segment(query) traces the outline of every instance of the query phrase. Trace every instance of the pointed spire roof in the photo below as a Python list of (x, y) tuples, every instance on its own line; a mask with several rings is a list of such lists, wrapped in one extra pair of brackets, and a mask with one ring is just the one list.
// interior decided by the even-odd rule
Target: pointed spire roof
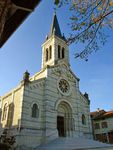
[(50, 36), (54, 34), (59, 37), (62, 38), (61, 30), (60, 29), (59, 24), (57, 18), (56, 13), (55, 11), (52, 23), (50, 32)]

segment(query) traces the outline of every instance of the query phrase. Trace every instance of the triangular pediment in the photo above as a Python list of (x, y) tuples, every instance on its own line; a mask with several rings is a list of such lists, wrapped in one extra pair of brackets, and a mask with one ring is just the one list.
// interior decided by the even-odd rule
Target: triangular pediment
[(79, 78), (77, 77), (76, 76), (72, 71), (71, 69), (67, 64), (64, 63), (54, 66), (48, 68), (51, 68), (51, 73), (60, 77), (62, 77), (60, 76), (68, 78), (68, 80), (73, 80), (71, 81), (78, 80), (79, 82)]

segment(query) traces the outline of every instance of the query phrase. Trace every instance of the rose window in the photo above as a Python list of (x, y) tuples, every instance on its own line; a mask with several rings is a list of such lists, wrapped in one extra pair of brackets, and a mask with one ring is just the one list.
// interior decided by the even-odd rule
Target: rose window
[(69, 84), (65, 79), (61, 79), (59, 82), (59, 89), (60, 89), (62, 93), (66, 93), (69, 92)]

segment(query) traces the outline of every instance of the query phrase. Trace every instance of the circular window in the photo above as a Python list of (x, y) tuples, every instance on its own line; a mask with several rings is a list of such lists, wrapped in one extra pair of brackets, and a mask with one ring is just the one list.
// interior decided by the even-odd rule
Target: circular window
[(58, 84), (60, 91), (64, 94), (65, 94), (69, 93), (70, 88), (69, 84), (65, 79), (61, 79)]

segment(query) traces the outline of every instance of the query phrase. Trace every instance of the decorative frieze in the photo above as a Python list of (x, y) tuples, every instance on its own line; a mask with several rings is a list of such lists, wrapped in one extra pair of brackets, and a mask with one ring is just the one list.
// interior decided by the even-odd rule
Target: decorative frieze
[(29, 86), (29, 89), (34, 90), (35, 89), (44, 87), (45, 84), (43, 80), (42, 82), (35, 83), (31, 83)]

